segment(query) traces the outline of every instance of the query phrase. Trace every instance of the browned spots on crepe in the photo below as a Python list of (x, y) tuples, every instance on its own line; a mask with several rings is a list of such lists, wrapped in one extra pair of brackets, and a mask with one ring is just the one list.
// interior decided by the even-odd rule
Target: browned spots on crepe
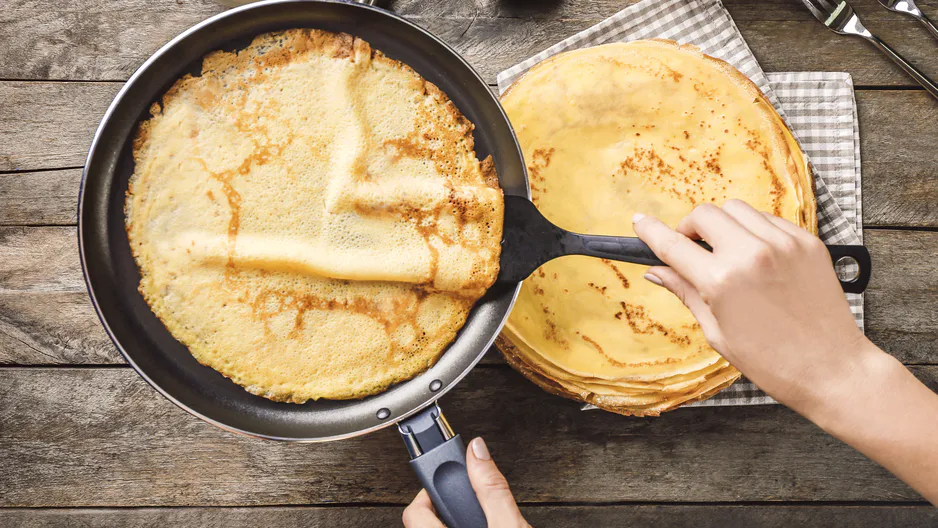
[(611, 269), (616, 276), (620, 281), (623, 287), (627, 289), (631, 286), (627, 278), (624, 274), (622, 274), (614, 263), (608, 259), (601, 259), (604, 264), (610, 269)]
[[(391, 358), (403, 349), (390, 337), (399, 328), (408, 326), (416, 330), (420, 326), (417, 318), (424, 302), (430, 296), (426, 290), (417, 288), (410, 291), (401, 292), (388, 301), (380, 303), (372, 298), (353, 296), (342, 298), (327, 298), (307, 292), (267, 289), (257, 292), (245, 289), (243, 295), (250, 299), (249, 304), (255, 317), (262, 321), (269, 332), (269, 319), (284, 312), (295, 312), (294, 324), (290, 334), (294, 336), (304, 328), (304, 318), (307, 312), (312, 310), (329, 311), (339, 310), (363, 315), (378, 323), (389, 338), (391, 346), (389, 350)], [(463, 310), (468, 311), (474, 301), (460, 298), (454, 295), (453, 300), (464, 305)]]
[(762, 159), (762, 166), (770, 176), (770, 189), (769, 193), (773, 199), (773, 214), (777, 216), (781, 216), (781, 200), (786, 190), (770, 162), (772, 158), (767, 145), (766, 146), (755, 131), (747, 128), (746, 130), (749, 138), (744, 145), (751, 151), (758, 154)]
[(542, 305), (542, 309), (545, 315), (544, 319), (546, 324), (544, 328), (544, 338), (555, 343), (564, 349), (569, 349), (569, 342), (564, 337), (554, 321), (554, 315), (548, 306)]
[(532, 194), (532, 201), (536, 203), (539, 201), (546, 187), (544, 177), (542, 171), (548, 167), (556, 148), (542, 148), (536, 149), (532, 152), (531, 159), (527, 166), (529, 179), (529, 184)]
[(616, 360), (609, 356), (605, 351), (596, 341), (589, 337), (585, 335), (580, 335), (581, 339), (589, 344), (593, 347), (608, 361), (612, 364), (621, 367), (627, 367), (628, 364)]
[(656, 332), (668, 338), (672, 343), (680, 345), (690, 345), (691, 341), (689, 336), (677, 332), (664, 326), (650, 317), (643, 306), (635, 306), (622, 301), (620, 305), (626, 321), (629, 326), (635, 333), (642, 334), (650, 334)]
[(485, 183), (494, 189), (500, 189), (500, 186), (494, 161), (491, 155), (490, 155), (480, 162), (480, 167)]
[(229, 277), (231, 271), (234, 267), (234, 259), (236, 248), (236, 244), (240, 226), (241, 196), (231, 183), (231, 180), (235, 173), (232, 171), (227, 171), (218, 173), (210, 170), (204, 160), (200, 158), (195, 158), (195, 161), (202, 166), (203, 170), (221, 185), (222, 191), (226, 198), (229, 209), (229, 218), (227, 232), (228, 240), (226, 277)]
[(605, 295), (606, 289), (607, 291), (607, 286), (600, 286), (596, 284), (593, 282), (588, 282), (588, 286), (601, 294)]

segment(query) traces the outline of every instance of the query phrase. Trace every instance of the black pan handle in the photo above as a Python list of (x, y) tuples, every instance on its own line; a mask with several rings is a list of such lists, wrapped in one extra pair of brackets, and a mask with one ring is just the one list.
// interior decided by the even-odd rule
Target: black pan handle
[[(652, 266), (666, 266), (643, 241), (637, 238), (588, 235), (568, 233), (569, 238), (565, 243), (565, 248), (572, 253)], [(857, 275), (848, 279), (839, 279), (843, 291), (849, 293), (862, 293), (868, 285), (871, 275), (872, 262), (868, 251), (863, 245), (828, 245), (827, 247), (834, 265), (842, 261), (847, 264), (851, 258), (859, 268)], [(698, 244), (705, 249), (712, 251), (711, 247), (705, 242), (699, 240)]]
[(424, 488), (428, 492), (438, 516), (450, 528), (487, 528), (487, 520), (469, 480), (466, 463), (466, 448), (459, 435), (454, 434), (438, 405), (435, 404), (398, 423), (398, 428), (411, 457), (410, 464)]

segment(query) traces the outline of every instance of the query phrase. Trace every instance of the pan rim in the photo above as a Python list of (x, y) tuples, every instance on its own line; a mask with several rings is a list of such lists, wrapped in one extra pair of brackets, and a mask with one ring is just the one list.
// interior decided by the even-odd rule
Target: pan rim
[[(120, 342), (103, 312), (90, 277), (86, 250), (85, 219), (86, 184), (92, 162), (100, 149), (104, 130), (114, 117), (118, 107), (141, 76), (145, 74), (153, 64), (188, 37), (204, 28), (227, 18), (236, 16), (244, 12), (279, 4), (312, 5), (322, 3), (337, 3), (349, 5), (395, 19), (440, 45), (474, 77), (479, 84), (486, 87), (487, 97), (494, 103), (510, 133), (518, 159), (522, 161), (521, 165), (524, 182), (523, 196), (530, 199), (530, 190), (521, 150), (514, 131), (497, 97), (488, 89), (488, 85), (471, 65), (457, 52), (435, 35), (423, 28), (392, 12), (367, 4), (350, 0), (320, 0), (313, 2), (306, 0), (265, 0), (233, 8), (214, 15), (184, 30), (163, 45), (146, 59), (132, 74), (111, 101), (94, 133), (85, 162), (79, 187), (77, 237), (83, 279), (96, 314), (109, 338), (123, 358), (138, 375), (170, 402), (192, 415), (225, 431), (254, 438), (297, 443), (318, 443), (352, 438), (389, 427), (431, 406), (460, 382), (473, 369), (492, 346), (505, 323), (516, 300), (521, 286), (520, 282), (513, 286), (508, 306), (497, 325), (498, 329), (486, 338), (486, 343), (465, 366), (445, 385), (405, 412), (375, 425), (350, 432), (325, 436), (307, 437), (294, 437), (263, 433), (229, 425), (194, 409), (171, 394), (147, 374), (125, 349)], [(418, 375), (399, 384), (403, 385), (417, 381)]]

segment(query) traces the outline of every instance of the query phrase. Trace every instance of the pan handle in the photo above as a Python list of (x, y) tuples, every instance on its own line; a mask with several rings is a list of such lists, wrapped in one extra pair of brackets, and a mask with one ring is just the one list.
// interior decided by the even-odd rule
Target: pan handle
[(435, 404), (400, 422), (398, 428), (411, 457), (410, 465), (430, 497), (440, 519), (450, 528), (487, 528), (487, 520), (469, 480), (466, 464), (466, 448), (459, 435), (454, 434), (438, 405)]

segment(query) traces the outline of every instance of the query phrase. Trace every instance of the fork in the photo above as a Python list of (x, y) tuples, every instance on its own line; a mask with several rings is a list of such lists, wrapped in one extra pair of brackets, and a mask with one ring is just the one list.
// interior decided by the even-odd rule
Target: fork
[(817, 19), (829, 29), (839, 34), (859, 36), (870, 42), (911, 76), (933, 96), (938, 99), (938, 84), (923, 73), (881, 40), (866, 29), (852, 7), (845, 0), (801, 0)]
[(882, 5), (891, 11), (909, 15), (917, 19), (938, 39), (938, 27), (918, 8), (913, 0), (878, 0)]

